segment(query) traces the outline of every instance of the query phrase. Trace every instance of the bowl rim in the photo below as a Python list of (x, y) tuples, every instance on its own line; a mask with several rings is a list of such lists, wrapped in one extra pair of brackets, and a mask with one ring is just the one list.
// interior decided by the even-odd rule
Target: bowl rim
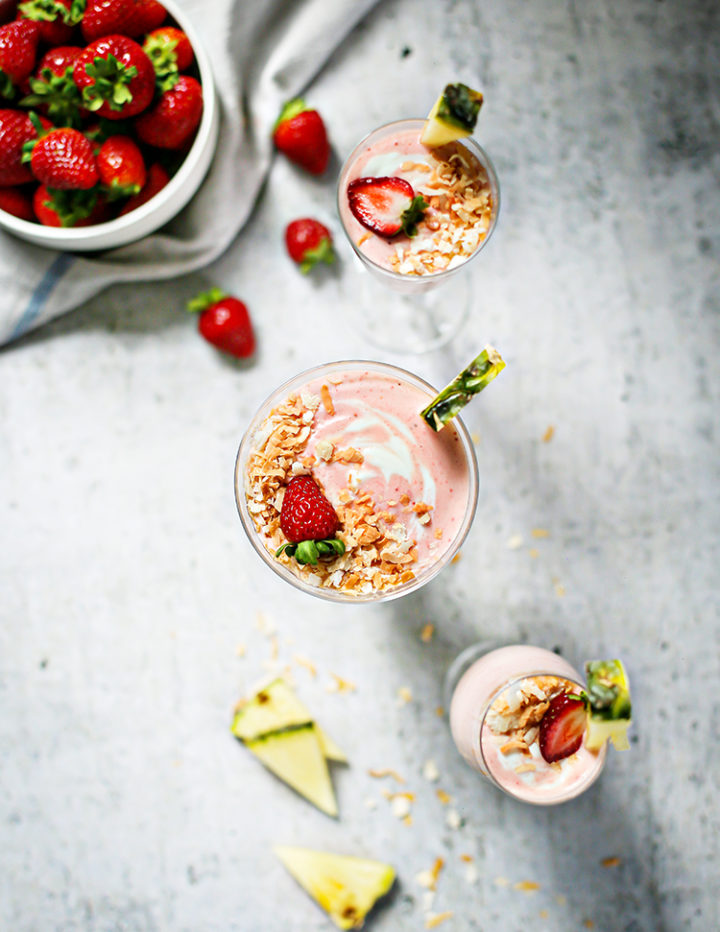
[[(129, 213), (111, 220), (85, 227), (52, 227), (18, 218), (0, 209), (0, 227), (34, 244), (80, 251), (93, 245), (99, 238), (120, 237), (119, 242), (102, 247), (108, 249), (130, 244), (133, 240), (150, 234), (166, 223), (184, 207), (187, 201), (180, 205), (177, 210), (167, 214), (168, 206), (184, 188), (217, 131), (217, 104), (214, 80), (210, 60), (188, 15), (174, 0), (161, 0), (168, 13), (186, 33), (193, 49), (203, 91), (203, 113), (193, 143), (177, 171), (165, 187), (147, 202)], [(160, 217), (160, 222), (145, 229), (145, 223), (157, 212)], [(125, 240), (123, 233), (131, 234)]]
[(265, 564), (279, 577), (300, 591), (324, 600), (344, 604), (363, 604), (385, 602), (410, 594), (430, 582), (453, 559), (465, 540), (474, 520), (479, 496), (479, 470), (473, 442), (467, 428), (459, 416), (452, 420), (461, 442), (466, 457), (468, 472), (467, 508), (462, 523), (449, 547), (437, 560), (415, 579), (393, 588), (364, 594), (348, 595), (341, 590), (311, 586), (296, 576), (282, 564), (264, 547), (250, 515), (244, 490), (244, 472), (257, 429), (270, 412), (288, 393), (323, 374), (345, 370), (369, 368), (404, 380), (434, 397), (438, 390), (420, 376), (400, 366), (375, 360), (355, 358), (330, 361), (304, 370), (284, 382), (266, 397), (258, 407), (245, 430), (237, 452), (234, 471), (234, 494), (239, 517), (248, 540)]

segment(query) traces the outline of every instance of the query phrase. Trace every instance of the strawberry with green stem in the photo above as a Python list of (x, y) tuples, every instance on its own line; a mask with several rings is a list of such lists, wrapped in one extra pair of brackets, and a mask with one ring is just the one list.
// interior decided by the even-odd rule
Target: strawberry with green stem
[(319, 175), (326, 170), (330, 155), (330, 147), (324, 122), (318, 111), (307, 107), (303, 98), (294, 98), (285, 104), (273, 128), (273, 141), (278, 150), (284, 153), (286, 157), (312, 174)]
[(191, 65), (194, 59), (194, 54), (188, 37), (182, 30), (171, 26), (165, 26), (153, 31), (146, 36), (143, 44), (143, 48), (153, 65), (156, 75), (156, 86), (161, 93), (172, 88), (177, 82), (179, 74), (187, 70)]
[(141, 141), (156, 148), (175, 150), (181, 148), (189, 141), (199, 125), (203, 111), (202, 87), (196, 79), (188, 75), (180, 75), (172, 88), (163, 92), (157, 102), (137, 119), (135, 125), (136, 132)]
[(69, 127), (44, 129), (36, 113), (31, 113), (30, 117), (37, 134), (37, 139), (26, 143), (24, 147), (23, 160), (30, 163), (31, 174), (42, 184), (54, 189), (67, 190), (88, 190), (95, 187), (100, 180), (92, 144), (80, 131)]
[[(33, 181), (33, 176), (28, 165), (23, 162), (24, 147), (27, 142), (37, 139), (38, 131), (28, 115), (20, 110), (9, 109), (0, 109), (0, 186), (4, 187), (17, 185)], [(50, 128), (51, 124), (43, 117), (39, 117), (41, 128)]]
[(255, 337), (247, 306), (237, 298), (224, 292), (218, 288), (213, 288), (206, 292), (198, 295), (188, 303), (187, 308), (190, 313), (199, 313), (198, 324), (198, 332), (216, 348), (239, 358), (248, 358), (255, 350)]
[(49, 188), (45, 185), (39, 185), (33, 196), (33, 204), (35, 215), (40, 223), (47, 226), (68, 228), (89, 226), (102, 222), (108, 218), (106, 203), (96, 188), (88, 190), (62, 190)]
[(84, 10), (84, 0), (26, 0), (18, 5), (18, 14), (19, 18), (30, 20), (37, 24), (40, 40), (47, 45), (53, 47), (66, 44), (71, 39), (75, 27), (82, 18)]
[(56, 126), (72, 126), (79, 129), (82, 122), (82, 118), (87, 112), (81, 105), (81, 95), (73, 77), (74, 64), (82, 52), (81, 47), (71, 46), (58, 46), (47, 51), (38, 64), (34, 76), (29, 79), (30, 93), (20, 101), (21, 106), (39, 109), (49, 117)]
[(331, 232), (322, 224), (313, 218), (301, 218), (291, 222), (286, 229), (285, 237), (287, 250), (291, 258), (300, 265), (301, 272), (306, 273), (315, 265), (320, 262), (331, 264), (335, 261)]
[(73, 70), (73, 78), (80, 91), (84, 106), (89, 110), (111, 120), (127, 119), (136, 116), (146, 110), (153, 98), (155, 89), (155, 74), (152, 64), (140, 45), (130, 38), (120, 35), (110, 35), (90, 43), (76, 60)]
[(143, 154), (133, 139), (125, 135), (113, 135), (102, 143), (97, 153), (97, 167), (100, 181), (110, 201), (139, 194), (146, 182), (147, 174)]
[(17, 89), (31, 74), (35, 65), (39, 33), (37, 24), (29, 20), (21, 19), (0, 26), (0, 97), (13, 98)]
[(332, 505), (311, 476), (306, 475), (292, 477), (285, 490), (280, 515), (280, 527), (288, 542), (276, 551), (276, 557), (283, 553), (296, 559), (298, 563), (316, 565), (320, 557), (332, 557), (342, 555), (345, 551), (344, 543), (335, 536), (339, 526), (339, 519)]
[(165, 168), (158, 163), (152, 163), (147, 170), (147, 178), (145, 184), (140, 192), (130, 197), (118, 213), (120, 217), (142, 206), (163, 189), (168, 183), (170, 178)]

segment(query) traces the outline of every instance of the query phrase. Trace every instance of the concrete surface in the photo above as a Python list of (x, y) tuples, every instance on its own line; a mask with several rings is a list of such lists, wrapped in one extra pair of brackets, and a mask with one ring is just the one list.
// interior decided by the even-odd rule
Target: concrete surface
[[(701, 0), (576, 3), (387, 0), (343, 46), (309, 92), (329, 127), (337, 159), (325, 179), (309, 179), (278, 158), (250, 226), (208, 274), (166, 284), (114, 289), (0, 355), (0, 928), (12, 932), (114, 930), (192, 932), (322, 932), (330, 924), (271, 855), (275, 843), (302, 844), (390, 860), (399, 872), (397, 889), (368, 929), (423, 930), (429, 905), (415, 875), (445, 859), (431, 911), (454, 911), (441, 930), (663, 931), (718, 929), (719, 764), (718, 508), (718, 6)], [(482, 88), (487, 97), (476, 135), (497, 164), (504, 204), (495, 238), (471, 269), (477, 302), (471, 322), (450, 347), (423, 357), (385, 357), (442, 384), (488, 340), (500, 348), (509, 366), (465, 418), (477, 443), (483, 488), (477, 516), (461, 559), (415, 596), (377, 607), (334, 607), (289, 590), (254, 558), (235, 513), (232, 478), (235, 450), (252, 411), (279, 381), (322, 360), (374, 354), (344, 323), (354, 292), (349, 246), (339, 242), (339, 268), (303, 279), (282, 252), (283, 226), (298, 214), (325, 217), (336, 232), (333, 177), (340, 157), (377, 123), (426, 112), (443, 83), (456, 78)], [(462, 763), (437, 712), (445, 669), (462, 647), (489, 635), (556, 647), (573, 660), (618, 654), (630, 668), (636, 713), (631, 752), (612, 755), (602, 779), (583, 798), (542, 812), (503, 797)], [(341, 813), (337, 822), (322, 815), (265, 772), (228, 733), (232, 706), (272, 665), (292, 664), (299, 694), (349, 753), (351, 766), (333, 770)], [(261, 344), (250, 365), (222, 359), (198, 337), (183, 303), (210, 280), (238, 293), (251, 307)], [(410, 826), (398, 820), (380, 791), (398, 786), (367, 775), (370, 768), (394, 768), (415, 795)], [(333, 673), (355, 683), (355, 692), (330, 694)], [(436, 785), (422, 777), (429, 758), (441, 773)], [(317, 677), (293, 660), (298, 654), (313, 660)], [(428, 621), (436, 627), (430, 644), (418, 636)]]

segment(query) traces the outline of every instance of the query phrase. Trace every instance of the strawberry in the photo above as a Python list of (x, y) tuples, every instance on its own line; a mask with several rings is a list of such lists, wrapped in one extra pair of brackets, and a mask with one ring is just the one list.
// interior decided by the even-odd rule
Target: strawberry
[(109, 35), (118, 34), (126, 36), (136, 36), (141, 34), (142, 30), (137, 31), (133, 28), (136, 4), (134, 0), (88, 0), (82, 17), (81, 30), (84, 38), (89, 43), (95, 40)]
[(73, 34), (75, 25), (80, 21), (81, 15), (76, 13), (73, 9), (73, 0), (26, 0), (18, 6), (19, 18), (30, 20), (37, 24), (40, 41), (51, 46), (63, 45), (70, 41)]
[(157, 103), (149, 110), (136, 120), (135, 129), (140, 140), (151, 146), (166, 149), (179, 149), (192, 137), (202, 117), (203, 107), (202, 87), (196, 79), (187, 75), (181, 75), (171, 89), (162, 93)]
[(143, 44), (143, 48), (153, 64), (157, 78), (156, 83), (158, 88), (161, 92), (171, 89), (177, 81), (178, 74), (188, 69), (194, 60), (194, 54), (189, 39), (183, 31), (175, 27), (167, 26), (155, 30), (147, 35)]
[(58, 46), (47, 51), (38, 64), (34, 76), (29, 79), (29, 94), (19, 102), (25, 107), (39, 108), (50, 117), (56, 126), (70, 126), (79, 127), (82, 115), (87, 113), (80, 105), (81, 101), (80, 94), (73, 77), (73, 65), (83, 50), (79, 47), (71, 46)]
[(20, 219), (31, 221), (35, 221), (35, 215), (33, 210), (31, 197), (28, 193), (20, 188), (12, 187), (0, 188), (0, 209)]
[(0, 96), (9, 97), (14, 96), (15, 86), (21, 85), (32, 72), (35, 65), (37, 47), (39, 36), (37, 24), (29, 20), (21, 19), (9, 23), (0, 27)]
[(164, 6), (156, 0), (135, 0), (132, 17), (131, 30), (127, 35), (140, 36), (150, 32), (160, 27), (167, 17), (168, 13)]
[(584, 700), (579, 696), (568, 693), (561, 693), (553, 698), (548, 709), (540, 722), (539, 731), (539, 746), (543, 758), (550, 763), (566, 758), (577, 751), (581, 747), (587, 724), (587, 714)]
[(97, 154), (97, 165), (100, 181), (108, 190), (110, 200), (138, 194), (146, 183), (147, 177), (146, 168), (143, 156), (138, 146), (129, 136), (117, 135), (110, 137), (102, 143)]
[(318, 221), (312, 218), (302, 218), (293, 221), (287, 226), (285, 236), (287, 250), (291, 258), (299, 264), (302, 272), (307, 273), (317, 262), (333, 263), (335, 259), (331, 235), (328, 229)]
[[(0, 186), (8, 186), (26, 183), (32, 181), (33, 177), (29, 167), (23, 163), (24, 144), (37, 138), (38, 132), (29, 117), (21, 111), (9, 109), (0, 109)], [(43, 127), (50, 127), (50, 123), (41, 116), (40, 122)]]
[(35, 114), (30, 117), (39, 133), (37, 141), (26, 143), (23, 159), (30, 162), (30, 166), (33, 176), (43, 184), (51, 188), (61, 190), (87, 190), (92, 188), (100, 181), (92, 144), (80, 131), (72, 128), (53, 128), (49, 130), (43, 130)]
[(417, 232), (417, 225), (423, 218), (428, 205), (421, 195), (416, 195), (411, 185), (404, 179), (397, 177), (367, 177), (353, 180), (347, 187), (348, 203), (351, 211), (357, 220), (369, 230), (384, 237), (393, 237), (402, 231), (409, 236), (414, 236)]
[(123, 119), (135, 116), (147, 108), (154, 96), (155, 74), (152, 64), (138, 43), (122, 35), (109, 35), (91, 42), (76, 60), (73, 70), (74, 80), (81, 93), (84, 105), (90, 110), (111, 120)]
[(250, 357), (255, 350), (255, 340), (252, 326), (247, 307), (242, 301), (225, 293), (217, 287), (199, 295), (188, 303), (188, 311), (199, 312), (198, 330), (203, 337), (218, 349), (240, 358)]
[(166, 170), (158, 163), (154, 163), (147, 169), (147, 179), (145, 185), (139, 193), (130, 197), (119, 212), (120, 217), (136, 209), (146, 203), (156, 194), (165, 187), (169, 181), (169, 176)]
[(292, 161), (312, 174), (321, 175), (327, 167), (330, 154), (330, 149), (325, 125), (320, 115), (316, 110), (308, 109), (303, 98), (295, 98), (285, 104), (274, 127), (273, 138), (276, 147)]
[(289, 556), (294, 556), (299, 563), (316, 565), (319, 557), (341, 555), (346, 551), (343, 542), (334, 536), (339, 526), (339, 521), (333, 506), (321, 491), (314, 479), (309, 474), (292, 477), (286, 488), (281, 507), (280, 520), (281, 530), (290, 543), (284, 545), (275, 553), (278, 557), (283, 551)]
[(95, 189), (89, 191), (48, 189), (45, 185), (39, 185), (34, 194), (33, 205), (37, 218), (41, 224), (54, 227), (84, 227), (105, 221), (109, 216), (105, 202)]

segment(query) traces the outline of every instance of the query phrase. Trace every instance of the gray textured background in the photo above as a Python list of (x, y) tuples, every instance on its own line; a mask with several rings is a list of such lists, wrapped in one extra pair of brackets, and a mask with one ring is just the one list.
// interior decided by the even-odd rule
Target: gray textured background
[[(472, 267), (478, 306), (464, 333), (447, 350), (411, 359), (385, 356), (440, 384), (488, 340), (500, 347), (509, 367), (465, 418), (476, 435), (483, 487), (477, 516), (460, 561), (414, 597), (374, 608), (333, 607), (288, 590), (255, 560), (235, 515), (231, 477), (236, 446), (251, 412), (279, 381), (323, 360), (374, 353), (344, 325), (353, 290), (349, 246), (337, 271), (303, 279), (284, 255), (281, 240), (286, 221), (309, 212), (328, 219), (339, 236), (332, 179), (310, 180), (278, 158), (252, 223), (209, 273), (164, 285), (114, 289), (0, 355), (0, 928), (9, 932), (113, 930), (304, 932), (330, 926), (270, 854), (273, 843), (303, 844), (387, 859), (398, 868), (400, 884), (371, 927), (394, 932), (424, 928), (423, 891), (414, 878), (440, 855), (446, 860), (432, 909), (455, 911), (447, 930), (709, 930), (717, 927), (719, 810), (718, 475), (718, 7), (709, 0), (568, 3), (387, 0), (343, 46), (311, 89), (310, 100), (324, 113), (338, 157), (377, 123), (426, 112), (443, 82), (460, 78), (487, 93), (476, 135), (497, 163), (504, 203), (495, 238)], [(443, 720), (436, 716), (444, 671), (459, 649), (489, 635), (561, 648), (573, 660), (618, 653), (630, 668), (637, 712), (631, 753), (613, 754), (600, 782), (578, 801), (546, 811), (515, 804), (489, 787), (456, 756)], [(330, 821), (271, 777), (228, 734), (232, 705), (270, 664), (275, 630), (281, 665), (302, 653), (317, 664), (317, 678), (294, 664), (299, 693), (350, 755), (351, 767), (333, 772), (342, 818)], [(252, 308), (261, 342), (251, 366), (222, 359), (197, 336), (183, 302), (209, 280), (236, 290)], [(410, 827), (396, 820), (368, 768), (395, 767), (416, 795)], [(435, 787), (450, 793), (463, 825), (450, 829)], [(330, 695), (331, 672), (355, 682), (355, 693)], [(421, 776), (428, 757), (437, 763), (441, 780), (433, 786)], [(474, 855), (479, 879), (469, 884), (460, 854)], [(432, 644), (418, 638), (428, 620), (437, 626)], [(533, 894), (514, 887), (522, 880), (540, 884)], [(413, 701), (399, 704), (399, 688), (410, 687)]]

